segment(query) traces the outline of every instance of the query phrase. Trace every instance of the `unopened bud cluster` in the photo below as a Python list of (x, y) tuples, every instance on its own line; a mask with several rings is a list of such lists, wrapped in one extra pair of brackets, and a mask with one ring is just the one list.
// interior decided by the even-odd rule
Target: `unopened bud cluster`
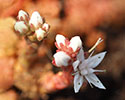
[(27, 36), (29, 40), (34, 41), (40, 41), (44, 39), (47, 35), (50, 27), (50, 25), (46, 23), (45, 22), (44, 18), (40, 16), (40, 14), (36, 11), (32, 13), (31, 17), (29, 17), (28, 13), (24, 12), (26, 11), (20, 10), (17, 17), (18, 21), (15, 23), (14, 27), (15, 31), (21, 34), (22, 35), (23, 35)]
[(56, 40), (55, 44), (58, 49), (57, 48), (57, 53), (54, 54), (54, 57), (53, 64), (57, 66), (58, 67), (59, 67), (66, 66), (64, 67), (71, 65), (72, 62), (76, 60), (76, 56), (82, 46), (82, 42), (79, 36), (75, 36), (69, 40), (62, 35), (57, 34), (59, 35), (56, 36)]

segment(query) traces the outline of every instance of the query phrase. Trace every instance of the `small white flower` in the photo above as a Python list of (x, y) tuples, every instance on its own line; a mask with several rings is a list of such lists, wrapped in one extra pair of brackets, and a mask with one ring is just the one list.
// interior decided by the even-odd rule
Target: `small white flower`
[(103, 72), (106, 70), (94, 70), (93, 68), (97, 67), (101, 62), (103, 59), (106, 53), (107, 52), (104, 52), (97, 54), (96, 55), (91, 57), (91, 56), (86, 59), (84, 57), (84, 52), (81, 47), (81, 51), (80, 49), (78, 56), (77, 54), (77, 59), (73, 64), (74, 72), (75, 72), (74, 76), (75, 74), (74, 79), (74, 87), (75, 93), (77, 93), (82, 85), (84, 80), (82, 79), (84, 78), (88, 81), (91, 86), (93, 86), (90, 84), (92, 84), (101, 89), (106, 89), (104, 86), (94, 73), (95, 72)]
[(68, 46), (72, 48), (74, 52), (78, 49), (76, 48), (81, 48), (82, 46), (82, 42), (79, 36), (77, 36), (73, 37), (70, 41), (70, 45)]
[(46, 23), (45, 22), (42, 26), (42, 27), (47, 33), (49, 31), (50, 25)]
[(55, 55), (54, 53), (54, 58), (56, 66), (60, 67), (63, 66), (68, 66), (69, 62), (71, 59), (71, 57), (64, 52), (62, 51), (57, 52)]
[(16, 31), (20, 33), (21, 34), (26, 34), (24, 33), (28, 32), (29, 29), (27, 25), (26, 25), (24, 21), (20, 21), (16, 22), (14, 26), (15, 30)]
[(44, 38), (47, 33), (43, 30), (40, 28), (36, 30), (35, 31), (36, 36), (38, 40), (39, 41), (40, 41)]
[(40, 27), (44, 22), (44, 20), (43, 19), (37, 11), (33, 12), (31, 17), (29, 21), (29, 25), (31, 26), (31, 29), (35, 28), (36, 29)]
[(21, 10), (18, 12), (18, 17), (17, 15), (18, 20), (23, 21), (28, 21), (29, 16), (25, 11)]
[(65, 45), (65, 40), (66, 38), (62, 35), (58, 35), (60, 34), (56, 35), (56, 41), (58, 46), (60, 47), (60, 43), (63, 43), (61, 44)]

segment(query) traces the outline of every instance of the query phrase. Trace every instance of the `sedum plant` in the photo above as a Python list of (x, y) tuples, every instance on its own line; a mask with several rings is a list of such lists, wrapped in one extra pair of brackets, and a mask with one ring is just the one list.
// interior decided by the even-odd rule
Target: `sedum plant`
[[(100, 72), (105, 72), (105, 70), (99, 70), (95, 69), (101, 62), (103, 59), (106, 53), (107, 52), (103, 52), (92, 56), (97, 45), (103, 41), (100, 37), (95, 44), (89, 51), (85, 52), (82, 45), (82, 41), (79, 36), (75, 36), (70, 39), (72, 40), (67, 39), (67, 38), (60, 34), (58, 34), (57, 33), (55, 41), (56, 39), (55, 45), (57, 48), (56, 52), (53, 56), (52, 64), (63, 70), (55, 74), (51, 71), (51, 75), (50, 73), (46, 73), (44, 78), (42, 78), (38, 80), (40, 81), (42, 79), (42, 83), (38, 83), (43, 85), (42, 86), (41, 88), (43, 88), (45, 93), (49, 93), (49, 92), (62, 89), (67, 87), (73, 83), (74, 85), (74, 92), (77, 93), (78, 93), (83, 84), (84, 84), (87, 80), (91, 87), (93, 87), (92, 85), (101, 89), (106, 89), (105, 87), (98, 78), (95, 73)], [(47, 24), (44, 18), (40, 16), (40, 14), (36, 11), (32, 13), (31, 18), (28, 14), (28, 13), (22, 10), (20, 10), (17, 17), (17, 21), (14, 26), (15, 31), (21, 35), (25, 39), (28, 44), (28, 45), (32, 44), (31, 47), (36, 51), (35, 53), (39, 52), (37, 51), (40, 46), (40, 45), (42, 42), (47, 36), (49, 32), (50, 26), (51, 25)], [(28, 56), (34, 54), (34, 52), (31, 52), (31, 49), (28, 50)], [(28, 63), (33, 62), (29, 60)], [(35, 56), (31, 56), (32, 59)]]

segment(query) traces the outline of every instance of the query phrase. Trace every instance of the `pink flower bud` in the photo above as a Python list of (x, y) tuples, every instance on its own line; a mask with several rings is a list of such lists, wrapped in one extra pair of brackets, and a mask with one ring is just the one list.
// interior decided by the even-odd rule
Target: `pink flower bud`
[[(44, 22), (44, 20), (43, 19), (37, 11), (33, 12), (33, 13), (29, 21), (29, 25), (30, 25), (32, 30), (35, 30), (36, 29), (40, 27)], [(34, 28), (35, 28), (35, 29), (34, 29)]]
[(36, 30), (35, 33), (38, 40), (39, 41), (40, 41), (45, 37), (47, 33), (43, 30), (40, 28)]
[(77, 49), (82, 47), (82, 42), (79, 36), (77, 36), (73, 37), (70, 41), (70, 45), (68, 46), (71, 47), (73, 49), (74, 53)]
[(17, 22), (16, 22), (14, 26), (15, 30), (16, 31), (20, 33), (20, 34), (24, 34), (28, 32), (29, 30), (28, 26), (26, 25), (24, 21), (19, 21)]
[(65, 45), (65, 40), (66, 38), (62, 35), (58, 35), (60, 34), (56, 35), (56, 40), (58, 47), (60, 47), (60, 43), (63, 43), (61, 44)]
[(60, 67), (63, 66), (68, 66), (69, 64), (70, 59), (71, 61), (71, 57), (64, 52), (63, 51), (59, 51), (61, 52), (56, 52), (58, 53), (54, 54), (54, 58), (56, 66)]
[(29, 18), (29, 16), (25, 11), (21, 10), (18, 12), (18, 16), (17, 17), (19, 21), (26, 21), (27, 22)]
[(46, 23), (44, 23), (42, 27), (46, 32), (48, 32), (50, 28), (50, 25)]

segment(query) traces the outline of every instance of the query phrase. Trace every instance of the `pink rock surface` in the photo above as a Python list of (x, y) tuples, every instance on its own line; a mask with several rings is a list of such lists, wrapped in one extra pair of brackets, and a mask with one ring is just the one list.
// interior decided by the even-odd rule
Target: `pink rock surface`
[(10, 90), (9, 91), (1, 93), (0, 96), (0, 100), (17, 100), (17, 96), (18, 97), (16, 93), (14, 92), (16, 91)]
[(0, 92), (5, 90), (9, 88), (13, 85), (13, 72), (14, 62), (14, 58), (0, 58)]

